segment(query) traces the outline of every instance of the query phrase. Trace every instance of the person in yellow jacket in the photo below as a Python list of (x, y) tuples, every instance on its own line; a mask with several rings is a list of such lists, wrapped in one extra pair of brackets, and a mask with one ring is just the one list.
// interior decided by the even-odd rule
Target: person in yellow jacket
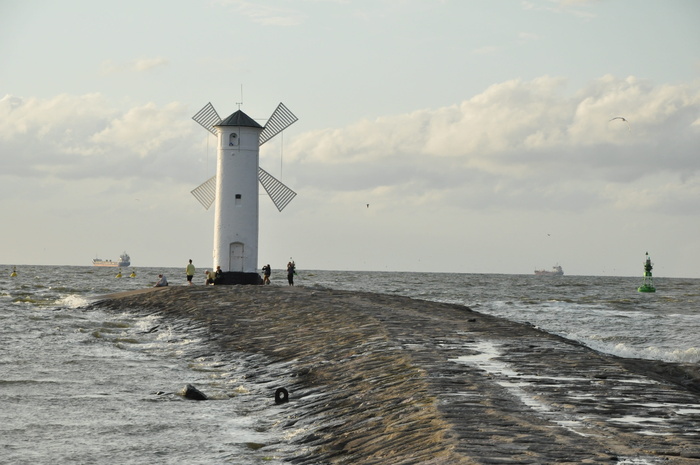
[(189, 285), (192, 285), (192, 280), (195, 273), (195, 267), (192, 262), (192, 258), (191, 260), (190, 258), (189, 263), (186, 267), (186, 275)]

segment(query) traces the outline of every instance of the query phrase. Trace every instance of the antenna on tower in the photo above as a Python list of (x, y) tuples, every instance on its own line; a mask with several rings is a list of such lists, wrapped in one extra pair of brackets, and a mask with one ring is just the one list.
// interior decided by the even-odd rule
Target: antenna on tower
[(240, 108), (243, 103), (243, 97), (242, 99), (243, 91), (243, 85), (241, 84), (240, 98), (241, 100), (240, 102), (236, 102), (237, 106), (238, 106), (238, 110), (240, 110)]

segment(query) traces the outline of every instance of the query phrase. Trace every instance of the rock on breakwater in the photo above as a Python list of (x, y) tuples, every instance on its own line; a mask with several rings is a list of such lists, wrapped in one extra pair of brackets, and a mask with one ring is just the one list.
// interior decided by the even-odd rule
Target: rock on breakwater
[(532, 327), (474, 312), (463, 306), (437, 303), (388, 295), (280, 286), (181, 286), (107, 296), (96, 305), (119, 310), (160, 312), (169, 318), (190, 321), (207, 329), (208, 344), (224, 353), (258, 354), (281, 367), (280, 379), (289, 379), (290, 402), (281, 406), (288, 429), (303, 424), (305, 433), (291, 439), (301, 450), (291, 462), (303, 464), (338, 463), (367, 464), (620, 463), (628, 459), (643, 463), (700, 464), (700, 397), (695, 389), (699, 384), (694, 367), (622, 359), (605, 355)]

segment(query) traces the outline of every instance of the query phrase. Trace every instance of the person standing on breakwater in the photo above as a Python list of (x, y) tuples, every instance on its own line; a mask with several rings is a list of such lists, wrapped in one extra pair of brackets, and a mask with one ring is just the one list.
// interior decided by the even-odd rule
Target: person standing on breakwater
[(189, 263), (186, 267), (186, 277), (189, 285), (192, 285), (192, 280), (195, 273), (195, 267), (192, 262), (192, 258), (191, 260), (190, 258)]
[(264, 266), (263, 265), (262, 270), (264, 275), (263, 284), (270, 284), (271, 266), (268, 264)]
[(289, 261), (287, 267), (287, 276), (289, 285), (291, 286), (295, 285), (294, 284), (295, 264), (294, 261)]
[(156, 287), (163, 287), (168, 286), (168, 283), (166, 278), (165, 275), (161, 274), (159, 274), (158, 277), (159, 277), (159, 281), (153, 286)]

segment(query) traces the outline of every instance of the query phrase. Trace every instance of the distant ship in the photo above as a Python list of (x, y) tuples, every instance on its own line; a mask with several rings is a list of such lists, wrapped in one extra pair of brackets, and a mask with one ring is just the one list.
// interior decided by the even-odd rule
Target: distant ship
[(120, 259), (118, 262), (110, 260), (104, 260), (97, 258), (93, 259), (93, 266), (108, 267), (128, 267), (130, 264), (130, 256), (125, 252), (120, 255)]
[(562, 267), (558, 265), (557, 265), (552, 268), (552, 270), (536, 270), (534, 271), (535, 275), (559, 276), (563, 276), (564, 274)]

